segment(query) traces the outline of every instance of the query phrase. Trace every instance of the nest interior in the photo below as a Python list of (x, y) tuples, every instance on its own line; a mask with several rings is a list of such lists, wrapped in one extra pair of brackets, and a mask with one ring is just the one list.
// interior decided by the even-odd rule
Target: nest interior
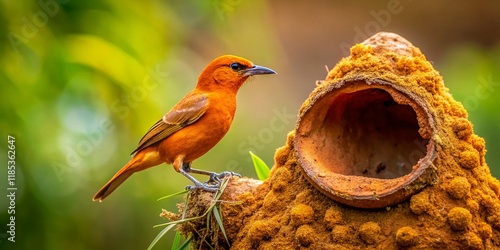
[(330, 104), (323, 121), (318, 130), (311, 138), (312, 141), (323, 141), (325, 145), (318, 147), (317, 161), (327, 162), (329, 168), (333, 171), (340, 174), (361, 176), (385, 179), (391, 179), (400, 177), (410, 173), (419, 159), (425, 156), (428, 139), (423, 139), (418, 132), (419, 128), (416, 113), (409, 105), (402, 105), (395, 102), (389, 93), (381, 88), (372, 88), (346, 93), (342, 93), (331, 100), (327, 100)]

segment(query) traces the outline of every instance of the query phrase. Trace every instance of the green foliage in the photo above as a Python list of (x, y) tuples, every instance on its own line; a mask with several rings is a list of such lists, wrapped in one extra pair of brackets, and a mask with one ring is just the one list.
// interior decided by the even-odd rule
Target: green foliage
[(226, 234), (223, 224), (222, 218), (222, 214), (221, 213), (217, 207), (218, 206), (214, 206), (213, 209), (213, 214), (216, 219), (217, 223), (223, 234), (229, 246), (229, 241)]
[(147, 249), (150, 250), (154, 247), (159, 240), (169, 231), (176, 226), (178, 225), (176, 224), (170, 224), (160, 231), (160, 232), (153, 240)]
[(179, 247), (181, 236), (179, 232), (180, 231), (176, 231), (172, 245), (171, 250), (178, 250), (179, 248)]
[[(274, 42), (269, 34), (265, 15), (251, 10), (264, 8), (262, 1), (221, 3), (216, 6), (210, 1), (132, 1), (94, 0), (82, 1), (52, 0), (30, 1), (2, 1), (0, 11), (0, 81), (2, 97), (0, 101), (0, 126), (3, 139), (9, 134), (16, 136), (18, 149), (16, 183), (19, 191), (16, 200), (16, 224), (19, 241), (10, 245), (20, 249), (32, 248), (35, 241), (40, 249), (144, 249), (157, 232), (149, 227), (156, 222), (157, 206), (143, 203), (158, 198), (158, 192), (172, 193), (190, 183), (168, 166), (160, 166), (134, 175), (102, 203), (93, 203), (90, 198), (113, 174), (129, 160), (129, 155), (145, 132), (185, 94), (195, 86), (198, 75), (209, 60), (226, 53), (248, 56), (267, 65), (261, 58), (272, 58)], [(231, 159), (225, 158), (224, 145), (218, 145), (210, 155), (204, 156), (195, 163), (200, 167), (216, 171), (225, 171), (228, 161), (244, 162), (246, 158), (243, 154)], [(259, 31), (267, 34), (255, 40), (256, 46), (241, 46), (250, 35), (253, 40)], [(157, 243), (158, 248), (170, 247), (172, 238)], [(6, 149), (5, 143), (0, 148), (0, 160), (5, 163)], [(0, 249), (9, 248), (7, 239), (0, 237)], [(8, 221), (7, 209), (0, 212), (0, 221)], [(234, 140), (244, 137), (244, 128), (241, 133), (233, 133)], [(0, 207), (8, 207), (8, 199), (0, 199)], [(1, 170), (0, 179), (6, 180), (7, 171)], [(171, 209), (175, 208), (175, 200), (165, 205)], [(6, 182), (1, 181), (0, 186), (5, 190)], [(244, 28), (245, 33), (235, 37)]]
[(189, 246), (192, 239), (192, 237), (190, 237), (178, 248), (176, 249), (180, 250), (187, 249), (188, 245)]
[(257, 174), (259, 180), (266, 180), (269, 176), (270, 170), (268, 166), (266, 165), (264, 161), (252, 152), (250, 151), (249, 153), (252, 159), (255, 171)]
[(441, 64), (437, 66), (443, 76), (446, 85), (457, 101), (461, 102), (468, 113), (469, 119), (474, 126), (474, 132), (486, 140), (486, 162), (489, 166), (493, 176), (500, 177), (500, 159), (495, 152), (500, 152), (500, 141), (493, 138), (500, 138), (500, 118), (498, 111), (500, 96), (500, 45), (492, 49), (485, 49), (469, 44), (465, 44), (450, 48)]

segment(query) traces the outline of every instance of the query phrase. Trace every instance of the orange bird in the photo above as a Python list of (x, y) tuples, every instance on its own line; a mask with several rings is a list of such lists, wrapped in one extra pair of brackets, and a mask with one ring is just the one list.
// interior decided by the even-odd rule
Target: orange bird
[[(185, 176), (194, 183), (194, 186), (188, 186), (187, 189), (201, 189), (213, 192), (218, 189), (221, 178), (236, 173), (229, 172), (215, 173), (191, 168), (191, 162), (202, 156), (217, 144), (223, 137), (229, 129), (235, 114), (236, 106), (236, 95), (239, 89), (246, 80), (253, 75), (276, 74), (272, 69), (256, 65), (246, 59), (230, 55), (225, 55), (215, 59), (202, 71), (195, 88), (181, 99), (175, 106), (150, 128), (140, 141), (137, 148), (132, 152), (133, 158), (108, 181), (94, 196), (93, 200), (101, 201), (109, 195), (122, 183), (134, 173), (163, 163), (172, 164), (175, 170)], [(188, 173), (210, 175), (209, 181), (202, 183)]]

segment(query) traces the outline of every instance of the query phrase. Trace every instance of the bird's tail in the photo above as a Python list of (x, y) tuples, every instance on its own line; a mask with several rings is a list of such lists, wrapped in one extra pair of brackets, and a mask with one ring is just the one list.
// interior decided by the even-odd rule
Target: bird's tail
[(129, 177), (135, 172), (133, 168), (132, 168), (135, 163), (134, 159), (131, 160), (111, 178), (93, 197), (93, 201), (100, 201), (100, 202), (109, 195), (120, 185)]
[(139, 152), (121, 169), (93, 196), (93, 201), (101, 201), (109, 195), (120, 185), (129, 177), (134, 173), (162, 163), (162, 161), (157, 151), (156, 147), (150, 147)]

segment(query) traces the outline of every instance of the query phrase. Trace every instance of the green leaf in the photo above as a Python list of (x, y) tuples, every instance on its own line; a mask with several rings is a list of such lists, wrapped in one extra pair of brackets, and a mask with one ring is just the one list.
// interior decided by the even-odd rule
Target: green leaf
[(171, 250), (178, 250), (179, 248), (180, 241), (181, 237), (179, 231), (176, 231), (173, 241), (172, 245)]
[(178, 250), (182, 250), (186, 248), (188, 246), (192, 239), (192, 237), (189, 237), (179, 248)]
[(222, 219), (218, 208), (216, 207), (218, 206), (214, 206), (213, 208), (213, 212), (214, 216), (215, 217), (218, 224), (225, 238), (228, 245), (230, 244), (227, 237), (222, 221)]
[(269, 172), (270, 172), (269, 168), (262, 159), (261, 159), (256, 155), (253, 152), (249, 151), (250, 155), (251, 155), (252, 161), (254, 165), (255, 170), (259, 179), (260, 180), (264, 180), (268, 178), (269, 176)]
[(171, 224), (167, 226), (166, 226), (155, 238), (151, 243), (148, 248), (147, 250), (151, 250), (154, 246), (159, 240), (161, 238), (171, 229), (177, 225), (178, 224)]

